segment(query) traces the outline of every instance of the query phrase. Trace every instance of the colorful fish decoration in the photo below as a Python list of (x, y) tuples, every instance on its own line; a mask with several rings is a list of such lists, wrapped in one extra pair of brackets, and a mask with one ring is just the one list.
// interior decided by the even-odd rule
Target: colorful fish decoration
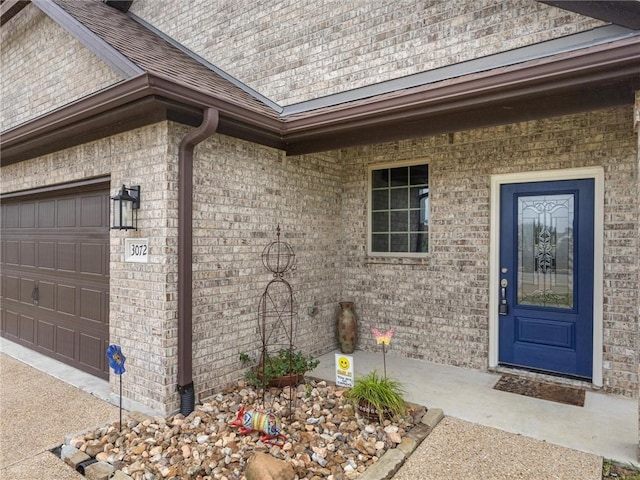
[(283, 446), (285, 442), (289, 440), (289, 436), (283, 432), (280, 420), (273, 412), (265, 412), (253, 409), (246, 411), (244, 406), (241, 406), (235, 419), (228, 424), (240, 427), (238, 431), (242, 435), (255, 431), (263, 433), (258, 439), (264, 443), (279, 446)]

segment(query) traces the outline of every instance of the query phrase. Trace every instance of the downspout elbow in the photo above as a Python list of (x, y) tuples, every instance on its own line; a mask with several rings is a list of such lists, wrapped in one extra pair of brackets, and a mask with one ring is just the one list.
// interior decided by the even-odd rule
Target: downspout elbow
[(193, 210), (193, 154), (195, 146), (208, 138), (216, 132), (219, 122), (219, 113), (217, 109), (208, 108), (204, 111), (202, 124), (184, 136), (179, 145), (178, 156), (178, 297), (178, 347), (177, 388), (181, 396), (180, 413), (187, 415), (193, 411), (195, 402), (195, 394), (193, 382), (192, 357), (193, 334), (192, 309), (192, 301), (193, 297), (192, 284)]

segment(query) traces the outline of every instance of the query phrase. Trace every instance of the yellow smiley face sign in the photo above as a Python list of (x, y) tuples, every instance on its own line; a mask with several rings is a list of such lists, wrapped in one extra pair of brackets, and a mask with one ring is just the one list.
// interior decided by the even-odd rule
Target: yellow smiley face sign
[(350, 363), (348, 358), (344, 356), (340, 356), (338, 360), (338, 367), (343, 370), (348, 370), (350, 366)]
[(352, 356), (339, 354), (335, 354), (336, 376), (336, 385), (338, 386), (352, 388), (354, 384), (353, 358)]

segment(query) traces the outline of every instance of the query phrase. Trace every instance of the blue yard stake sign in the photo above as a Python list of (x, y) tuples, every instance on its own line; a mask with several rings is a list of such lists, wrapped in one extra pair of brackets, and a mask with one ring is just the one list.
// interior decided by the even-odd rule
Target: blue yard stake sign
[(107, 349), (106, 353), (109, 361), (109, 365), (116, 375), (120, 376), (120, 394), (119, 399), (120, 427), (120, 431), (122, 431), (122, 374), (126, 371), (124, 365), (126, 358), (122, 352), (120, 345), (111, 344)]

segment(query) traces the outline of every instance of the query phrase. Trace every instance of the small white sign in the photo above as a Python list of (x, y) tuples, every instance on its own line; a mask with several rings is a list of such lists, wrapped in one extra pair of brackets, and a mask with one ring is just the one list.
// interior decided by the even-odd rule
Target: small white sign
[(142, 263), (148, 263), (148, 256), (149, 252), (148, 239), (146, 238), (125, 238), (125, 262)]
[(352, 388), (354, 385), (354, 377), (353, 356), (337, 353), (335, 354), (336, 374), (336, 386)]

